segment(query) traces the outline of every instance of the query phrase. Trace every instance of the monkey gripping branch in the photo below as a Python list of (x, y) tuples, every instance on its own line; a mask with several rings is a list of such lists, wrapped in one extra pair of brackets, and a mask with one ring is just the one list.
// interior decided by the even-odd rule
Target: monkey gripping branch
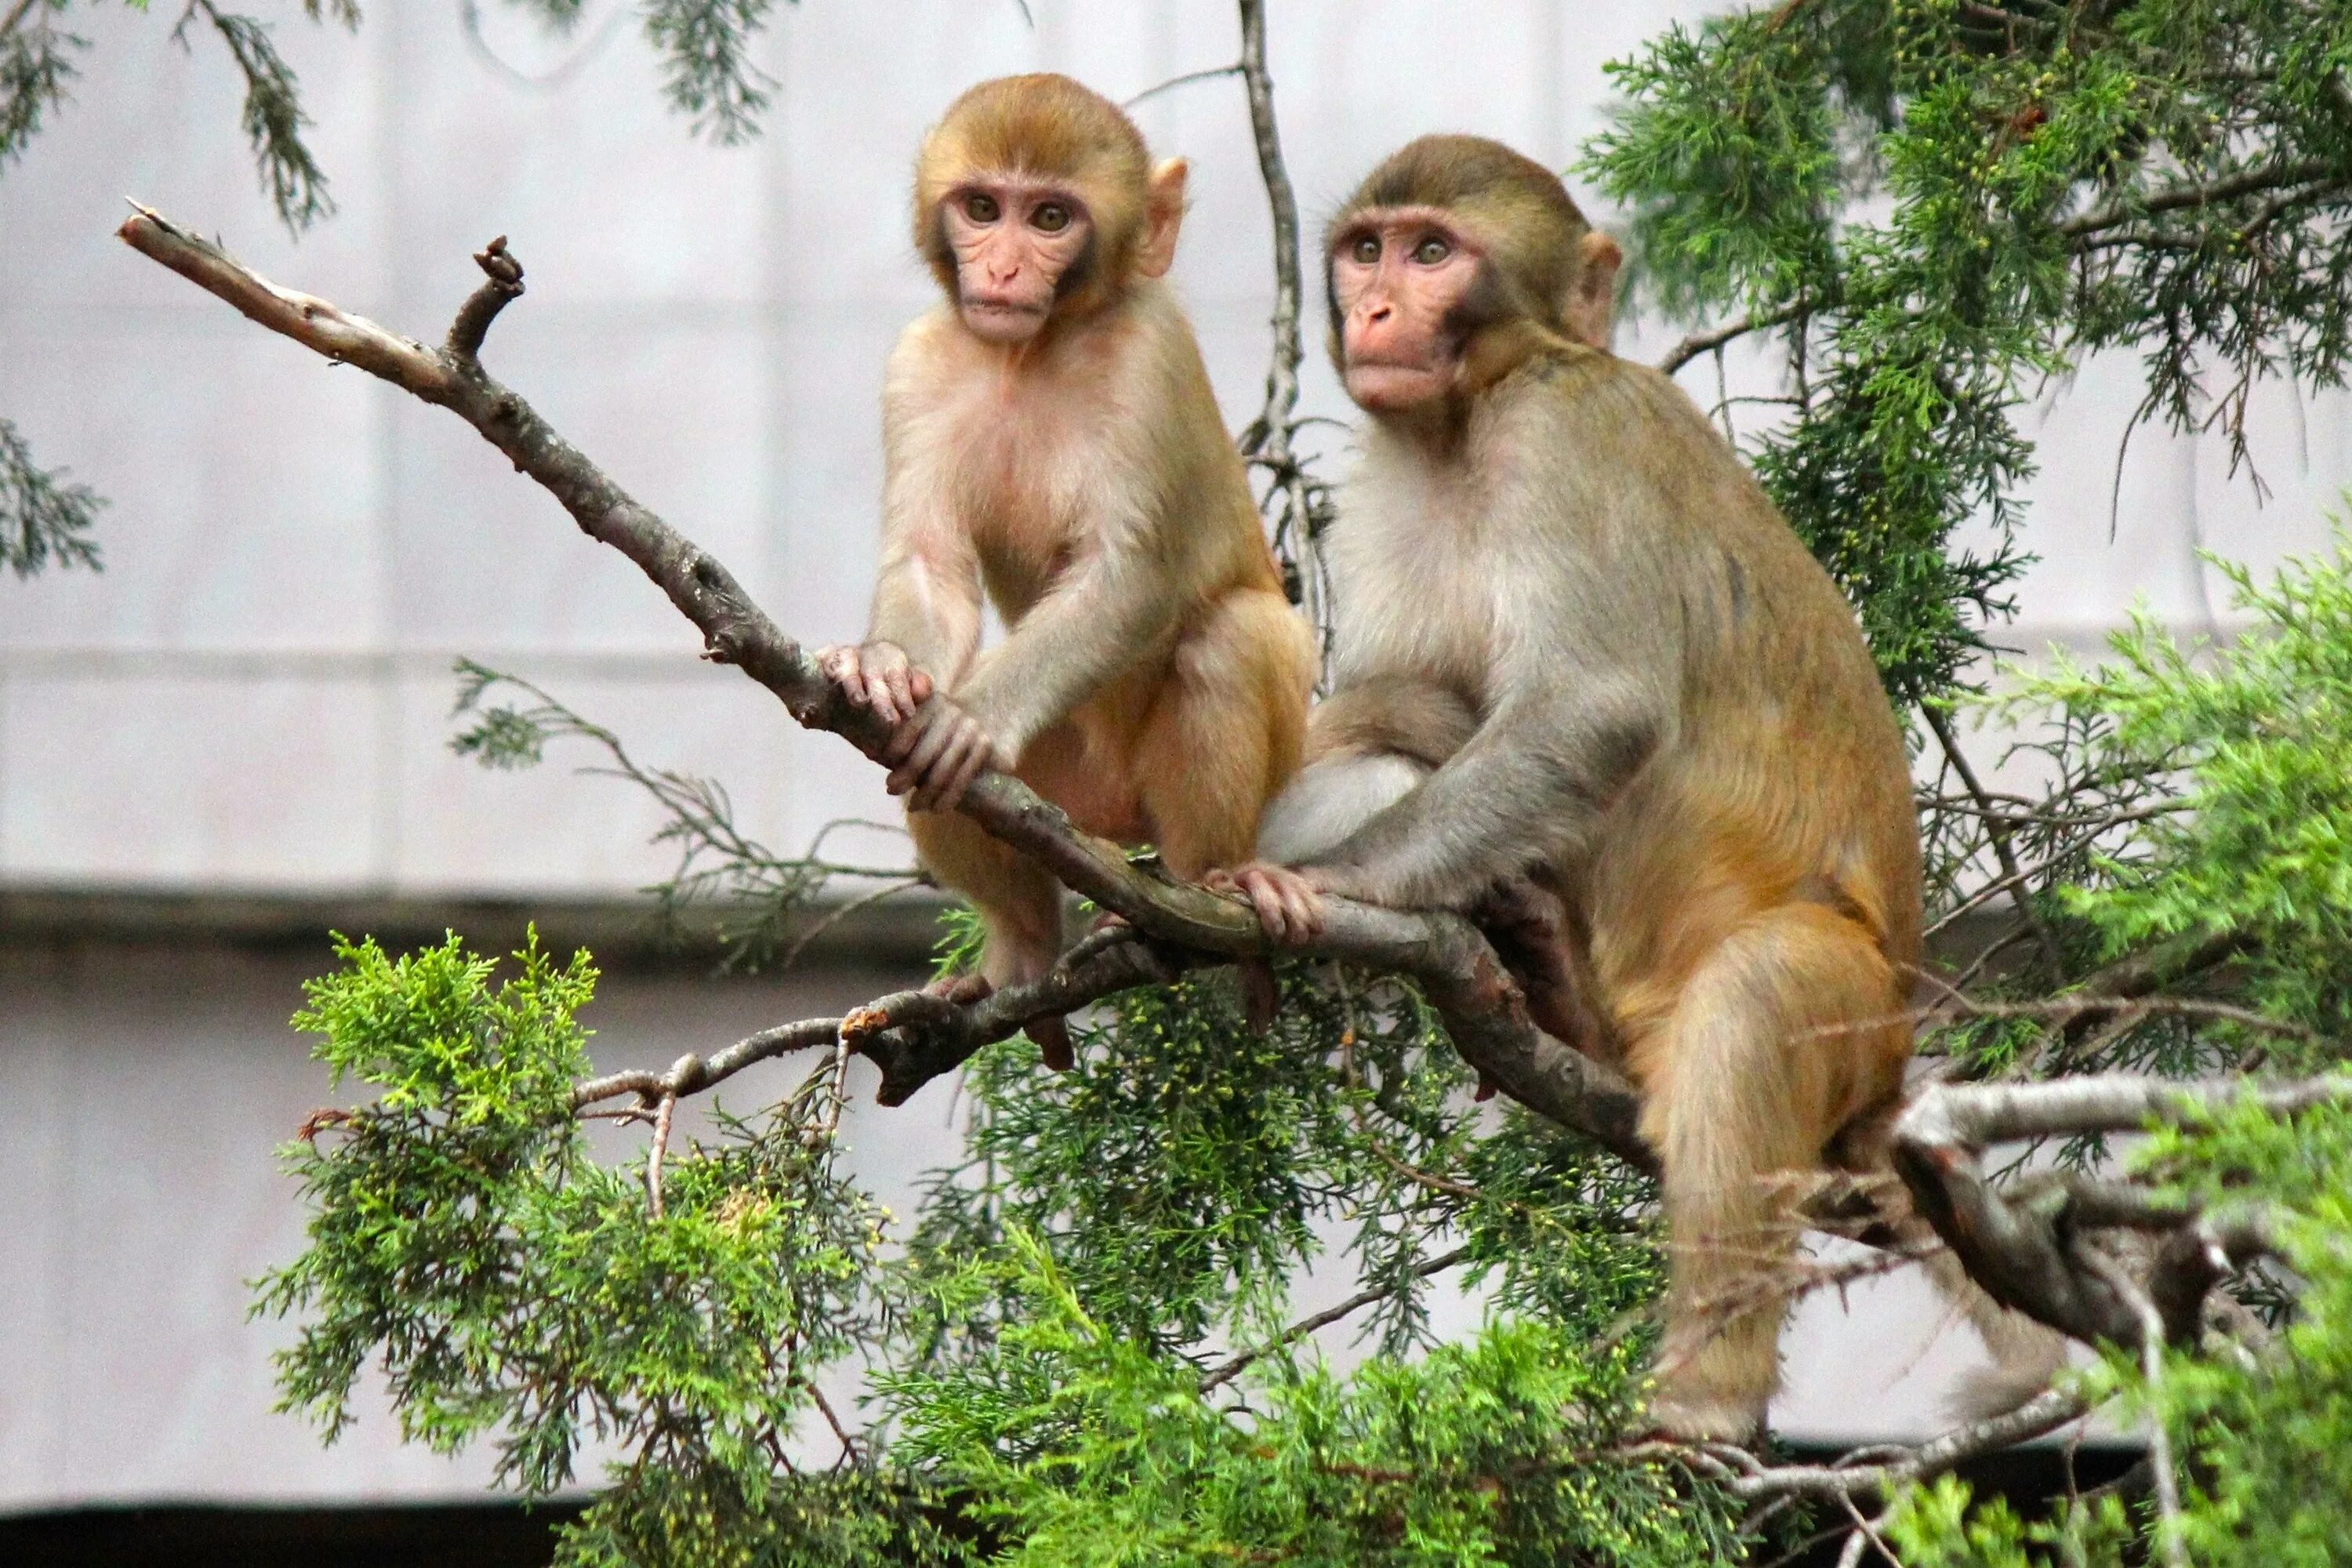
[[(2275, 1247), (2258, 1214), (2216, 1215), (2124, 1184), (2064, 1174), (1993, 1188), (1982, 1167), (1988, 1146), (2014, 1139), (2131, 1130), (2217, 1108), (2245, 1091), (2227, 1080), (2192, 1085), (2115, 1076), (2001, 1087), (1929, 1086), (1918, 1094), (1896, 1128), (1897, 1169), (1918, 1207), (1969, 1274), (2000, 1301), (2076, 1337), (2146, 1348), (2191, 1334), (2210, 1286)], [(278, 287), (183, 226), (142, 207), (121, 226), (120, 238), (279, 334), (455, 412), (564, 506), (583, 531), (631, 559), (702, 633), (705, 658), (735, 666), (775, 695), (801, 725), (835, 732), (874, 756), (887, 727), (870, 712), (846, 704), (798, 644), (757, 606), (724, 566), (627, 494), (483, 367), (478, 354), (494, 319), (523, 291), (522, 268), (498, 238), (475, 257), (486, 275), (437, 348), (405, 338), (322, 300)], [(823, 1047), (866, 1055), (882, 1069), (881, 1102), (892, 1105), (1027, 1023), (1236, 957), (1276, 952), (1243, 900), (1170, 880), (1110, 843), (1075, 830), (1065, 815), (1010, 775), (988, 773), (964, 796), (963, 813), (1128, 923), (1082, 940), (1045, 978), (964, 1005), (914, 990), (882, 996), (844, 1016), (780, 1024), (708, 1055), (578, 1082), (570, 1097), (575, 1111), (630, 1100), (656, 1124), (648, 1186), (659, 1211), (661, 1157), (675, 1105), (765, 1059)], [(1623, 1079), (1538, 1030), (1494, 950), (1465, 919), (1332, 900), (1327, 929), (1301, 952), (1416, 981), (1463, 1057), (1512, 1099), (1645, 1170), (1656, 1163), (1637, 1131), (1638, 1103)], [(1743, 1494), (1880, 1489), (2074, 1419), (2084, 1406), (2074, 1395), (2052, 1394), (1894, 1463), (1818, 1476), (1757, 1472), (1721, 1456), (1704, 1461)], [(2145, 965), (2120, 965), (2066, 1000), (2069, 1026), (2125, 1010), (2157, 984)], [(2082, 1240), (2090, 1228), (2127, 1228), (2160, 1238), (2145, 1289)], [(1827, 1193), (1808, 1211), (1827, 1226), (1890, 1245), (1868, 1193)], [(2253, 1090), (2254, 1102), (2279, 1114), (2352, 1096), (2344, 1081), (2325, 1079)]]

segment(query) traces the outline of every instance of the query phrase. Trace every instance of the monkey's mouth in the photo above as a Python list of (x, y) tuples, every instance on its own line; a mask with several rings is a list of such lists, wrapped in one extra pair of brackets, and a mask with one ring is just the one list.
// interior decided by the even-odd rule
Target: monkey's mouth
[(1023, 341), (1035, 334), (1049, 315), (1050, 304), (1022, 300), (968, 297), (962, 301), (961, 311), (967, 327), (980, 336), (992, 341)]
[(966, 296), (963, 308), (970, 313), (997, 319), (1042, 319), (1050, 309), (1050, 300), (1034, 300), (1012, 297), (993, 299), (983, 296)]

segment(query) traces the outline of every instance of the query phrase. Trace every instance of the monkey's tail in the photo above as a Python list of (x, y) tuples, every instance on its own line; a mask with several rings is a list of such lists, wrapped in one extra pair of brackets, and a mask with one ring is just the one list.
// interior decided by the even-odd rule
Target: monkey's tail
[[(2068, 1361), (2068, 1341), (2063, 1334), (2021, 1312), (2002, 1306), (1969, 1276), (1954, 1253), (1939, 1248), (1923, 1259), (1927, 1275), (1941, 1294), (1966, 1316), (1990, 1355), (1990, 1364), (1966, 1374), (1946, 1402), (1946, 1415), (1959, 1423), (1972, 1424), (2009, 1414), (2046, 1391)], [(1903, 1229), (1916, 1228), (1920, 1240), (1934, 1239), (1925, 1222), (1915, 1217)]]

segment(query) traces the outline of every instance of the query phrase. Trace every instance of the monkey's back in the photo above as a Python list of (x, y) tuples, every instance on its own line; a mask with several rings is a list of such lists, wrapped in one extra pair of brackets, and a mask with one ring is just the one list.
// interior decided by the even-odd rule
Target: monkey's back
[(1817, 900), (1863, 921), (1898, 972), (1917, 962), (1921, 920), (1919, 852), (1906, 745), (1850, 605), (1722, 437), (1681, 390), (1654, 370), (1587, 352), (1557, 371), (1547, 399), (1557, 410), (1561, 445), (1578, 464), (1612, 464), (1612, 542), (1636, 581), (1622, 613), (1666, 619), (1679, 658), (1678, 722), (1603, 821), (1585, 888), (1594, 924), (1621, 933), (1624, 951), (1595, 958), (1604, 968), (1671, 984), (1731, 929), (1772, 903)]

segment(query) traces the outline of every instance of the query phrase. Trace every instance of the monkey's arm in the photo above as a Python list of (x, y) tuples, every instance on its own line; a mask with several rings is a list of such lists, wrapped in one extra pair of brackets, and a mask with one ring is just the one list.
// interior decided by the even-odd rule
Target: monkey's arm
[(1175, 615), (1177, 595), (1168, 566), (1133, 544), (1112, 540), (1074, 564), (1004, 638), (977, 661), (969, 679), (953, 690), (954, 700), (973, 716), (1006, 755), (1016, 760), (1024, 747), (1160, 637)]
[(1464, 747), (1413, 788), (1313, 863), (1323, 890), (1402, 907), (1446, 907), (1463, 904), (1535, 862), (1570, 854), (1587, 837), (1602, 810), (1656, 750), (1672, 718), (1664, 701), (1652, 686), (1630, 675), (1560, 677), (1545, 691), (1526, 691), (1497, 708)]
[(941, 689), (952, 689), (971, 666), (982, 635), (982, 592), (977, 559), (967, 536), (950, 523), (910, 517), (899, 495), (886, 497), (885, 544), (866, 641), (896, 643), (915, 668), (929, 673)]

